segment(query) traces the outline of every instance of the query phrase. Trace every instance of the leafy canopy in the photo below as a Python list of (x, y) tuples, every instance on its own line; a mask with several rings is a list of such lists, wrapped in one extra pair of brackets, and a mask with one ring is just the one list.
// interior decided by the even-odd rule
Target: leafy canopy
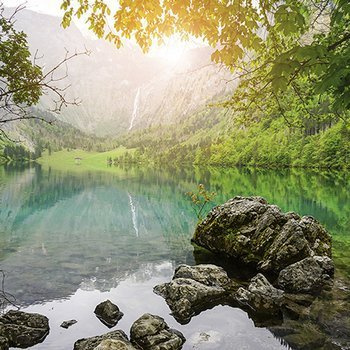
[(52, 123), (52, 118), (48, 118), (40, 117), (32, 113), (31, 107), (37, 104), (43, 94), (50, 96), (53, 107), (49, 109), (52, 112), (59, 113), (62, 108), (70, 104), (78, 104), (78, 100), (70, 101), (66, 99), (66, 91), (69, 85), (64, 86), (62, 84), (67, 76), (67, 62), (80, 55), (89, 53), (88, 51), (80, 52), (75, 52), (71, 54), (67, 51), (65, 57), (53, 67), (44, 70), (38, 62), (41, 57), (31, 54), (27, 40), (27, 36), (24, 32), (17, 29), (15, 25), (16, 14), (25, 8), (21, 6), (17, 7), (12, 14), (5, 13), (4, 5), (0, 1), (0, 140), (4, 138), (9, 138), (5, 130), (5, 125), (10, 122), (29, 119), (36, 119)]
[[(230, 103), (235, 105), (237, 101), (262, 105), (268, 100), (279, 100), (287, 89), (293, 91), (303, 105), (310, 98), (322, 99), (324, 95), (333, 112), (338, 115), (344, 113), (350, 106), (350, 44), (350, 2), (346, 0), (186, 0), (179, 1), (169, 0), (125, 0), (115, 1), (115, 11), (111, 9), (104, 0), (63, 0), (62, 7), (65, 12), (62, 23), (64, 27), (69, 25), (73, 17), (86, 17), (90, 29), (99, 37), (114, 42), (118, 48), (122, 46), (123, 40), (133, 38), (145, 52), (155, 43), (161, 44), (164, 38), (177, 33), (185, 40), (192, 36), (201, 38), (214, 48), (212, 61), (223, 64), (238, 74), (242, 87)], [(310, 83), (307, 95), (298, 82), (306, 80)]]
[(14, 27), (13, 17), (4, 17), (2, 8), (0, 16), (0, 75), (1, 79), (0, 88), (0, 108), (7, 106), (6, 102), (11, 99), (13, 103), (24, 103), (30, 106), (37, 103), (42, 93), (42, 88), (38, 83), (42, 78), (42, 71), (40, 67), (32, 62), (30, 52), (28, 47), (26, 34), (21, 31), (17, 31)]

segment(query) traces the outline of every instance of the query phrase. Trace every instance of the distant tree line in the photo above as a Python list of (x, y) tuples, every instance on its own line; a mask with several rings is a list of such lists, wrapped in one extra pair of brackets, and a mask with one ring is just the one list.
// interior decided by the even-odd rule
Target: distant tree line
[(25, 161), (32, 160), (36, 159), (41, 156), (41, 148), (37, 147), (34, 152), (31, 152), (23, 146), (19, 144), (6, 144), (3, 149), (3, 160), (22, 161), (20, 162)]

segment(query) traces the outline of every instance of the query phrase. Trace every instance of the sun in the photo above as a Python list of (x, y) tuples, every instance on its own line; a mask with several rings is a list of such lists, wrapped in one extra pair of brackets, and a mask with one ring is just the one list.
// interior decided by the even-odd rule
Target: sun
[(154, 57), (161, 59), (165, 63), (169, 65), (175, 65), (181, 61), (185, 60), (186, 52), (194, 47), (193, 43), (182, 41), (176, 36), (172, 36), (172, 37), (165, 39), (163, 45), (155, 45), (150, 49), (149, 56)]

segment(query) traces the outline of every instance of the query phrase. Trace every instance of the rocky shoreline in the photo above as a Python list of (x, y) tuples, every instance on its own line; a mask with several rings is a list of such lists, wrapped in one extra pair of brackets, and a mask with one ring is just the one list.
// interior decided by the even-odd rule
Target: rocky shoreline
[[(301, 217), (295, 213), (283, 213), (277, 206), (269, 205), (262, 197), (235, 197), (224, 204), (212, 209), (206, 218), (197, 226), (193, 239), (195, 244), (219, 256), (225, 256), (231, 265), (242, 264), (251, 268), (256, 273), (247, 280), (238, 279), (228, 274), (223, 267), (210, 264), (199, 264), (195, 266), (180, 265), (176, 268), (172, 280), (154, 287), (154, 292), (164, 298), (177, 322), (181, 324), (187, 324), (198, 314), (217, 305), (227, 305), (245, 310), (257, 327), (266, 327), (293, 349), (304, 349), (335, 350), (350, 349), (350, 321), (348, 316), (344, 317), (344, 309), (350, 306), (348, 295), (334, 279), (334, 267), (331, 255), (331, 238), (327, 231), (312, 217)], [(176, 350), (181, 349), (186, 340), (180, 332), (169, 328), (164, 319), (156, 315), (145, 314), (132, 324), (130, 331), (130, 340), (123, 330), (114, 330), (106, 334), (75, 341), (74, 350), (133, 350)], [(0, 350), (6, 350), (10, 347), (28, 347), (43, 341), (49, 332), (49, 322), (45, 316), (14, 311), (10, 311), (0, 318)], [(97, 318), (109, 328), (115, 327), (124, 314), (109, 299), (96, 306), (95, 312)], [(334, 312), (324, 313), (330, 300), (340, 299), (341, 305), (331, 305)], [(62, 327), (67, 328), (75, 324), (75, 320), (62, 322)], [(332, 299), (335, 294), (339, 297)]]

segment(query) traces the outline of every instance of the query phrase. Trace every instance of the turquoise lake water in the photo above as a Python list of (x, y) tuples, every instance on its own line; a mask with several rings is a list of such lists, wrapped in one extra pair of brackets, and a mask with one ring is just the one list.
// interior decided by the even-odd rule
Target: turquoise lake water
[[(76, 339), (104, 333), (109, 330), (94, 316), (95, 305), (108, 298), (117, 304), (125, 315), (114, 329), (123, 329), (128, 335), (131, 323), (144, 313), (149, 312), (164, 317), (170, 326), (183, 332), (187, 340), (183, 349), (284, 349), (288, 348), (266, 328), (255, 327), (253, 322), (243, 310), (226, 306), (218, 306), (195, 317), (186, 325), (179, 325), (172, 316), (164, 300), (151, 291), (155, 285), (170, 280), (176, 266), (182, 263), (193, 264), (197, 262), (190, 242), (197, 220), (185, 193), (196, 189), (197, 184), (202, 183), (217, 194), (214, 204), (219, 204), (236, 195), (260, 195), (285, 210), (316, 217), (332, 233), (337, 274), (348, 282), (350, 274), (350, 176), (343, 173), (299, 170), (217, 169), (189, 169), (115, 168), (115, 172), (60, 172), (52, 170), (43, 170), (38, 166), (20, 169), (19, 167), (0, 167), (0, 267), (6, 272), (5, 289), (14, 295), (23, 310), (47, 315), (50, 320), (51, 332), (44, 342), (32, 349), (59, 350), (72, 349)], [(75, 319), (79, 322), (67, 330), (58, 327), (63, 320)]]

